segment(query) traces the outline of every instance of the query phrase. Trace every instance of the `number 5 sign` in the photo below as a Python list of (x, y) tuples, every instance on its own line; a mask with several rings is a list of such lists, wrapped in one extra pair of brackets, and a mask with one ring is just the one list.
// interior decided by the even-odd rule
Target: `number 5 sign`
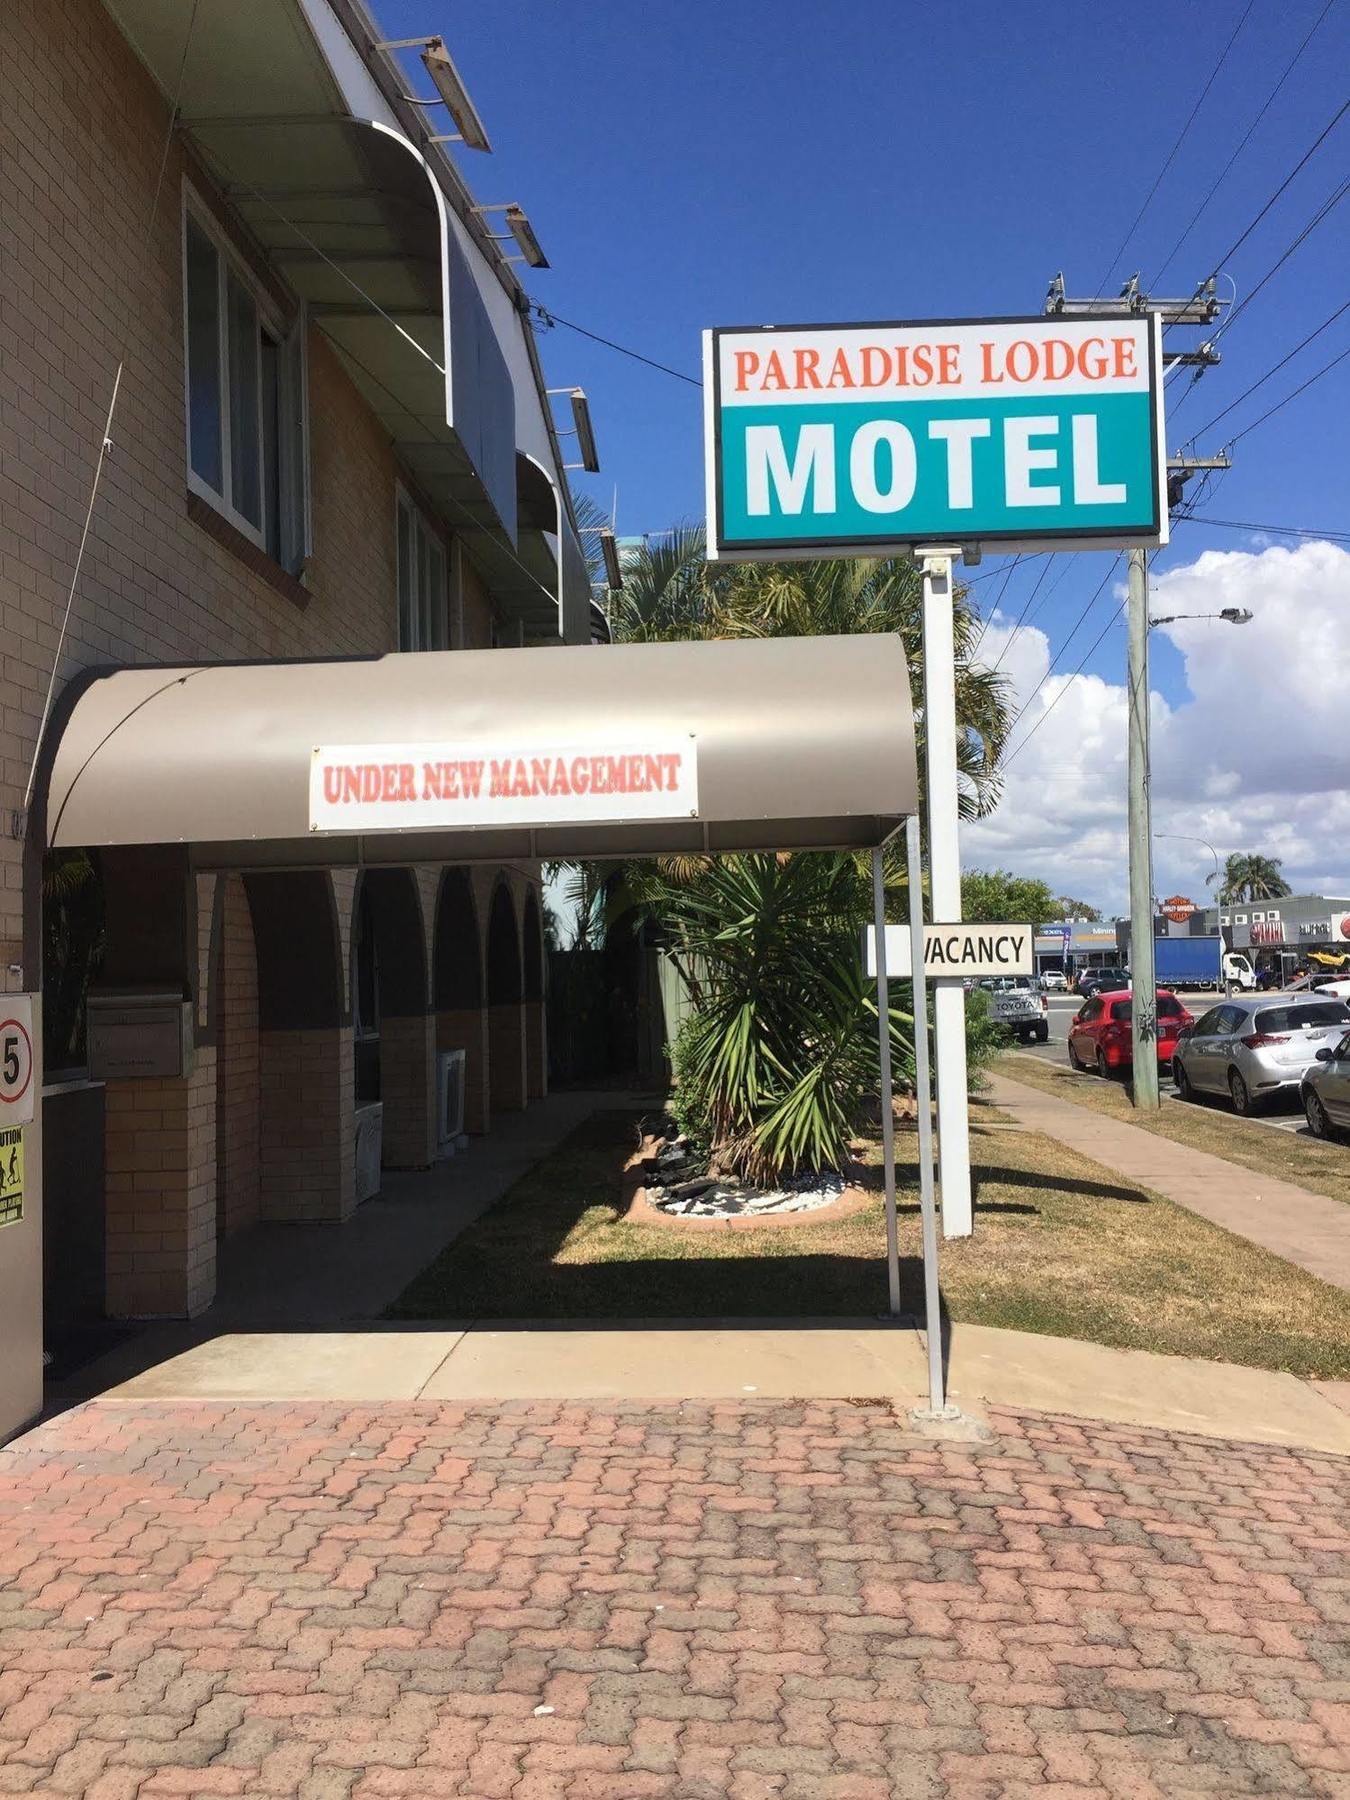
[(31, 995), (0, 995), (0, 1128), (29, 1123), (34, 1117), (34, 1105)]

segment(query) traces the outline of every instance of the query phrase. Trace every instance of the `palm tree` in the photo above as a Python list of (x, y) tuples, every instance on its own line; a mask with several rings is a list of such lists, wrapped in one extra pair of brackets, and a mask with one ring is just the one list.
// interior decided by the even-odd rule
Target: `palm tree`
[(1257, 853), (1234, 853), (1226, 856), (1224, 869), (1220, 877), (1217, 870), (1206, 878), (1207, 885), (1213, 885), (1218, 875), (1219, 883), (1217, 897), (1221, 905), (1281, 898), (1292, 894), (1292, 889), (1281, 873), (1282, 860)]

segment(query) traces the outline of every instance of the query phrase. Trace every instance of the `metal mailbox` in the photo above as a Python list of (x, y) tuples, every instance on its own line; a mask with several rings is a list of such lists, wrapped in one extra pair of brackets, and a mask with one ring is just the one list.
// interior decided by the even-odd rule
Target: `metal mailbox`
[(173, 1078), (190, 1074), (193, 1064), (192, 1006), (178, 990), (138, 991), (103, 990), (91, 992), (88, 998), (87, 1033), (89, 1071), (93, 1079)]

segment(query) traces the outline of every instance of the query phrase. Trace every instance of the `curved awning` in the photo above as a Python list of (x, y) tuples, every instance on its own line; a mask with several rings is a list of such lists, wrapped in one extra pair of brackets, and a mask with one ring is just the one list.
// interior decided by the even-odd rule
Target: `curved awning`
[(367, 659), (119, 669), (90, 675), (70, 700), (47, 780), (47, 839), (52, 848), (188, 843), (200, 868), (657, 855), (676, 851), (872, 847), (917, 807), (917, 771), (909, 677), (901, 640), (889, 635), (741, 641), (402, 654)]

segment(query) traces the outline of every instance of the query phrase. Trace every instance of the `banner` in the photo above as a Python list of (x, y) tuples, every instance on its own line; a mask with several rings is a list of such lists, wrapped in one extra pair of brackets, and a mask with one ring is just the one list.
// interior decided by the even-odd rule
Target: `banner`
[(309, 798), (310, 830), (318, 832), (363, 833), (384, 830), (432, 830), (480, 827), (544, 827), (582, 820), (637, 821), (697, 817), (697, 744), (691, 735), (632, 743), (516, 743), (336, 745), (316, 747), (312, 757)]

